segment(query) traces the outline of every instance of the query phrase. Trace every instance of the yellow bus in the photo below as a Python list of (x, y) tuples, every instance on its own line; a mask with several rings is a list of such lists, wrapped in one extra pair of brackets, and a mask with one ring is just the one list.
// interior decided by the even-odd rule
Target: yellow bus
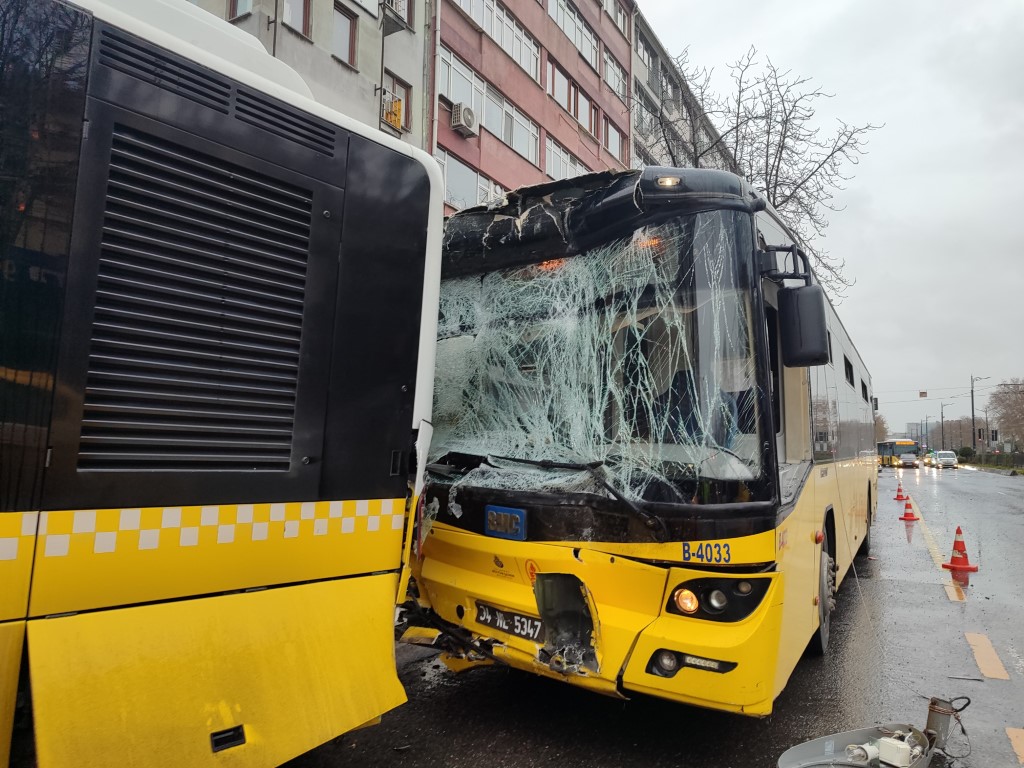
[(414, 451), (431, 406), (443, 208), (441, 176), (433, 158), (316, 103), (304, 82), (249, 35), (182, 0), (13, 0), (2, 4), (0, 214), (0, 760), (33, 754), (41, 766), (273, 766), (376, 718), (405, 700), (394, 660), (394, 618)]
[(878, 460), (881, 466), (896, 467), (902, 466), (901, 457), (906, 454), (913, 454), (915, 458), (920, 459), (920, 444), (916, 441), (909, 439), (890, 439), (877, 443)]
[(835, 594), (857, 552), (866, 550), (878, 494), (870, 376), (791, 234), (741, 178), (721, 171), (648, 167), (642, 171), (594, 174), (511, 192), (501, 204), (464, 210), (447, 221), (443, 257), (433, 441), (418, 518), (407, 640), (440, 646), (453, 669), (497, 662), (612, 696), (641, 694), (754, 716), (767, 716), (808, 644), (826, 651)]

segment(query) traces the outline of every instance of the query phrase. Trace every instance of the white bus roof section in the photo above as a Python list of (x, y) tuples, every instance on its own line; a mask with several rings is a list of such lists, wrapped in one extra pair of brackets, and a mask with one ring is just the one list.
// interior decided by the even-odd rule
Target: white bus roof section
[(72, 0), (75, 4), (92, 12), (96, 17), (218, 71), (224, 71), (224, 65), (214, 59), (231, 64), (303, 97), (312, 99), (312, 93), (300, 76), (288, 66), (271, 56), (255, 37), (184, 0)]

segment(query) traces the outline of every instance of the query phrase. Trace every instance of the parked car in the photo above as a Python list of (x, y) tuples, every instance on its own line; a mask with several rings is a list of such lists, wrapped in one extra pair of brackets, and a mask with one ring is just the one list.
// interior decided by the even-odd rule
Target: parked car
[(937, 451), (935, 458), (935, 466), (938, 468), (951, 468), (958, 469), (958, 460), (956, 454), (952, 451)]
[(900, 467), (914, 467), (916, 468), (920, 466), (920, 462), (918, 456), (913, 453), (902, 453), (899, 458)]

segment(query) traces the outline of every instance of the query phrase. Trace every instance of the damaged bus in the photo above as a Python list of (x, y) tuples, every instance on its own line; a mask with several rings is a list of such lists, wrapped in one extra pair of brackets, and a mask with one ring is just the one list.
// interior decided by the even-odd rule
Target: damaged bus
[(441, 173), (431, 156), (316, 103), (305, 83), (252, 36), (182, 0), (7, 0), (0, 4), (0, 107), (0, 658), (0, 765), (6, 765), (13, 734), (16, 760), (47, 766), (276, 766), (405, 702), (394, 658), (394, 619), (411, 477), (415, 442), (428, 440), (443, 214)]
[(768, 715), (806, 647), (826, 651), (836, 591), (858, 552), (867, 548), (877, 495), (869, 374), (790, 232), (740, 177), (720, 171), (650, 167), (642, 171), (594, 174), (514, 191), (497, 204), (466, 209), (448, 219), (444, 239), (433, 440), (424, 492), (419, 503), (407, 641), (439, 646), (452, 669), (497, 662), (613, 696), (641, 694), (754, 716)]

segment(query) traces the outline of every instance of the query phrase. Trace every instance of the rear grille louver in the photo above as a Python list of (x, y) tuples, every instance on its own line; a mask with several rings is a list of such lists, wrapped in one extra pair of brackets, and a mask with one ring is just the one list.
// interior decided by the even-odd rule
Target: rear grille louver
[(287, 470), (290, 466), (312, 204), (310, 192), (132, 129), (115, 125), (108, 184), (78, 464), (82, 470), (160, 471)]
[(328, 122), (315, 119), (297, 109), (251, 90), (240, 87), (208, 70), (112, 28), (104, 28), (100, 37), (99, 60), (103, 65), (226, 114), (232, 113), (240, 121), (332, 158), (337, 156), (338, 130)]
[(225, 114), (229, 112), (231, 97), (231, 85), (226, 81), (220, 80), (201, 68), (164, 54), (152, 46), (143, 46), (133, 41), (133, 37), (107, 29), (102, 32), (100, 43), (100, 63), (118, 71), (148, 82), (192, 101), (205, 105)]
[(239, 88), (236, 95), (235, 108), (235, 117), (241, 121), (253, 125), (334, 158), (337, 133), (329, 124), (316, 122), (296, 111), (282, 108), (270, 100), (255, 93)]

